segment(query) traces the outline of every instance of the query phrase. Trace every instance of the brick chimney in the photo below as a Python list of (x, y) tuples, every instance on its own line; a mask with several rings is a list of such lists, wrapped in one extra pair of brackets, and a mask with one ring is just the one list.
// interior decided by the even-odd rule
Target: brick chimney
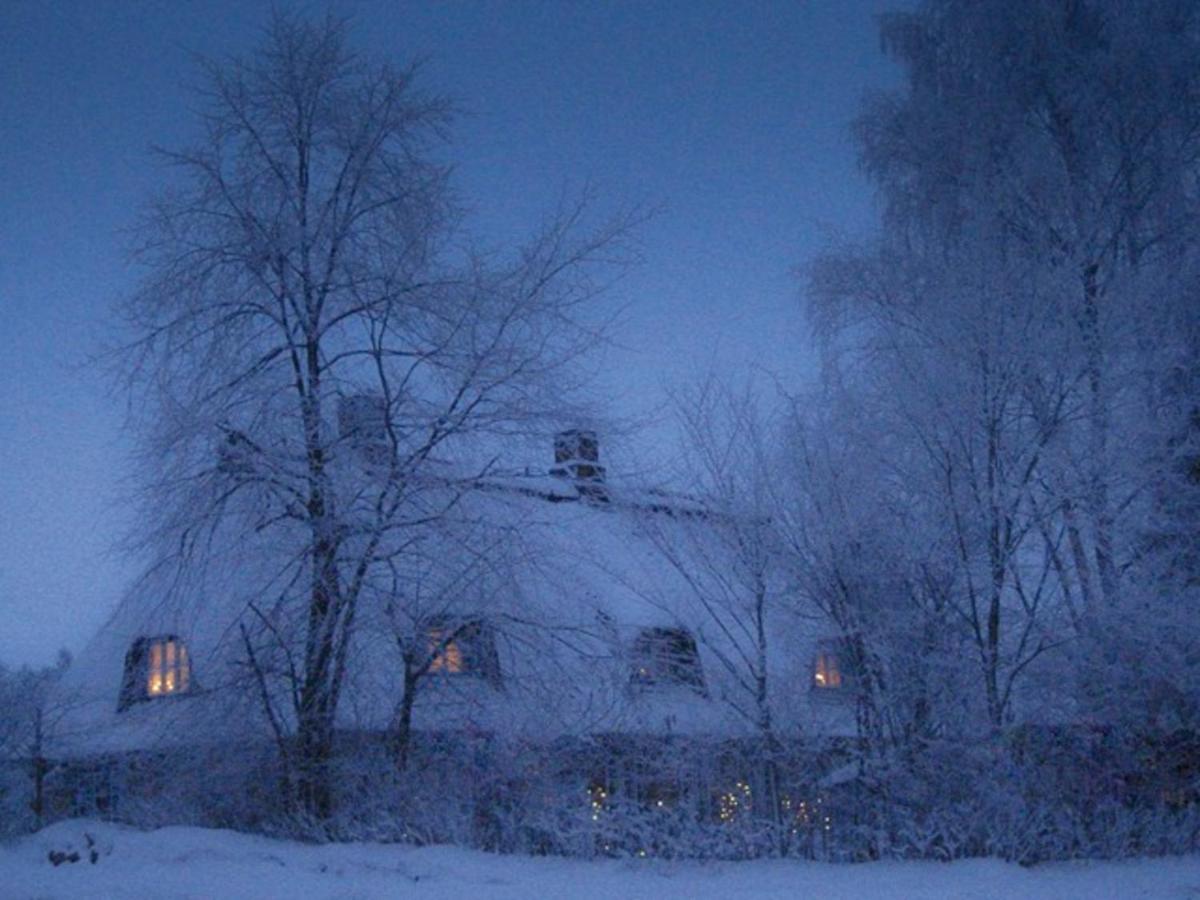
[(590, 486), (603, 485), (605, 478), (605, 467), (599, 464), (598, 440), (594, 431), (579, 429), (572, 429), (557, 433), (554, 440), (555, 465), (549, 470), (552, 475), (570, 479), (580, 486)]
[(391, 453), (387, 429), (387, 405), (383, 396), (376, 393), (357, 393), (340, 396), (337, 409), (339, 437), (366, 461), (377, 464), (385, 463)]

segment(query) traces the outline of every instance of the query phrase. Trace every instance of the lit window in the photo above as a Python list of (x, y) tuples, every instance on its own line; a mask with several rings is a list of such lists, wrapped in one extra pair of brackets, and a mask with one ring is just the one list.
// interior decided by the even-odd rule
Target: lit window
[(462, 650), (457, 639), (452, 639), (447, 641), (448, 633), (446, 629), (431, 629), (429, 633), (429, 651), (433, 657), (429, 668), (429, 672), (443, 672), (453, 674), (458, 674), (464, 671)]
[(813, 676), (813, 687), (821, 689), (834, 689), (842, 687), (842, 675), (837, 654), (831, 651), (817, 653), (814, 663)]
[(811, 677), (811, 686), (814, 691), (829, 697), (851, 697), (858, 683), (857, 675), (858, 671), (857, 661), (860, 657), (861, 650), (857, 638), (826, 639), (819, 642), (812, 660)]
[(498, 687), (500, 680), (499, 662), (494, 632), (487, 622), (479, 620), (455, 620), (445, 617), (439, 617), (429, 622), (426, 628), (427, 650), (431, 658), (427, 672), (448, 675), (477, 676)]
[(647, 628), (640, 632), (633, 646), (633, 664), (630, 683), (635, 686), (682, 685), (704, 693), (704, 680), (695, 640), (687, 630), (675, 628)]
[(186, 693), (192, 688), (191, 662), (186, 643), (174, 634), (150, 638), (143, 637), (136, 639), (126, 655), (125, 668), (118, 708), (122, 711), (135, 702)]
[(190, 667), (186, 646), (176, 638), (161, 639), (151, 643), (146, 685), (146, 691), (150, 697), (183, 692), (187, 690), (190, 678)]

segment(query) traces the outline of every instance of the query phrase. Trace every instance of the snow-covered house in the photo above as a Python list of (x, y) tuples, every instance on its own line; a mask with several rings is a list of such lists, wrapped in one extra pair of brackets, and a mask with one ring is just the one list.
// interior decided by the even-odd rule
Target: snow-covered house
[[(632, 485), (604, 470), (595, 433), (575, 429), (556, 436), (552, 469), (479, 477), (457, 506), (457, 529), (432, 533), (388, 589), (364, 604), (351, 645), (337, 721), (350, 760), (365, 756), (393, 757), (407, 689), (412, 700), (407, 713), (416, 770), (447, 760), (459, 767), (468, 746), (506, 755), (508, 772), (518, 759), (586, 791), (597, 809), (639, 771), (641, 798), (661, 806), (679, 799), (669, 780), (720, 757), (732, 784), (749, 791), (749, 778), (737, 774), (739, 742), (764, 740), (758, 685), (750, 671), (751, 611), (733, 599), (718, 607), (705, 592), (703, 571), (722, 572), (722, 517), (698, 498)], [(289, 653), (304, 626), (268, 596), (247, 596), (245, 586), (270, 580), (246, 576), (264, 565), (254, 549), (232, 543), (187, 602), (163, 602), (153, 576), (136, 586), (80, 657), (62, 685), (71, 707), (57, 735), (53, 756), (66, 764), (63, 803), (113, 810), (137, 792), (147, 796), (136, 815), (167, 820), (179, 814), (171, 808), (154, 813), (164, 759), (253, 773), (224, 791), (271, 792), (264, 775), (294, 725), (288, 714)], [(765, 608), (766, 670), (772, 739), (795, 743), (854, 732), (851, 675), (822, 623), (797, 617), (794, 603), (773, 602)], [(236, 821), (231, 799), (213, 798), (212, 780), (190, 779), (189, 794), (210, 819)], [(738, 798), (726, 787), (697, 802), (723, 818)], [(658, 762), (617, 763), (640, 749)], [(412, 648), (419, 650), (420, 679), (412, 678)], [(118, 761), (144, 760), (134, 777)], [(784, 598), (788, 585), (776, 577), (772, 596)], [(688, 567), (693, 554), (705, 555), (705, 566)]]

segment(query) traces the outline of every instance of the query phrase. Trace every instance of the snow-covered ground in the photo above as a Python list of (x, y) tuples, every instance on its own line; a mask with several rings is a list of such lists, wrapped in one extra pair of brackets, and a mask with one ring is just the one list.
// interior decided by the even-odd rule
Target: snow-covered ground
[[(554, 858), (509, 857), (447, 847), (412, 848), (404, 846), (359, 844), (312, 846), (223, 831), (178, 827), (143, 832), (103, 823), (76, 820), (56, 824), (35, 835), (0, 846), (0, 897), (24, 900), (49, 898), (250, 898), (446, 898), (655, 898), (819, 898), (823, 900), (954, 898), (1020, 898), (1024, 900), (1079, 898), (1200, 898), (1200, 856), (1131, 862), (1054, 864), (1028, 869), (987, 859), (952, 863), (882, 863), (839, 865), (785, 861), (708, 864), (648, 860), (587, 862)], [(79, 853), (79, 861), (52, 866), (47, 856), (53, 851)]]

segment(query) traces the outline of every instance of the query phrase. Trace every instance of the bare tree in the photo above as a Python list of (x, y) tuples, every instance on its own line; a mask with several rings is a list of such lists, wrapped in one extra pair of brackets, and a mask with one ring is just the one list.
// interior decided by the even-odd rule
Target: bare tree
[(1069, 638), (1104, 657), (1113, 640), (1112, 626), (1156, 578), (1139, 565), (1142, 532), (1163, 481), (1186, 493), (1170, 443), (1189, 431), (1178, 403), (1163, 401), (1188, 365), (1187, 335), (1194, 332), (1190, 283), (1195, 237), (1192, 183), (1200, 150), (1195, 106), (1187, 99), (1200, 81), (1195, 59), (1195, 10), (1186, 5), (1147, 3), (1000, 4), (936, 0), (884, 19), (884, 43), (909, 75), (904, 90), (876, 97), (856, 125), (866, 169), (881, 189), (887, 231), (878, 248), (825, 258), (813, 271), (812, 309), (846, 383), (884, 414), (876, 423), (902, 439), (894, 466), (916, 496), (930, 502), (928, 527), (950, 538), (939, 570), (953, 564), (958, 584), (948, 599), (976, 645), (992, 723), (1005, 722), (1019, 682), (1045, 651)]
[(407, 567), (392, 566), (386, 594), (391, 600), (384, 607), (385, 630), (396, 645), (402, 665), (402, 693), (396, 703), (389, 731), (397, 770), (404, 771), (408, 767), (412, 742), (414, 709), (424, 687), (435, 676), (465, 676), (499, 687), (500, 672), (496, 644), (498, 626), (509, 611), (498, 600), (498, 596), (512, 596), (511, 586), (496, 574), (506, 554), (506, 528), (494, 523), (479, 522), (454, 534), (444, 534), (418, 557), (412, 553)]
[(572, 365), (598, 338), (594, 299), (627, 255), (628, 215), (589, 227), (587, 204), (569, 201), (523, 246), (509, 256), (465, 251), (447, 169), (435, 156), (452, 118), (449, 103), (417, 89), (414, 71), (364, 61), (348, 47), (346, 24), (330, 19), (315, 25), (278, 14), (253, 57), (206, 66), (202, 140), (191, 148), (161, 153), (180, 175), (147, 212), (138, 254), (146, 275), (125, 308), (135, 339), (123, 354), (138, 416), (145, 513), (136, 544), (180, 602), (231, 545), (262, 563), (245, 585), (247, 648), (274, 646), (279, 666), (253, 665), (267, 697), (267, 676), (286, 670), (287, 716), (275, 719), (282, 735), (294, 733), (297, 800), (306, 812), (322, 818), (332, 810), (328, 766), (352, 634), (364, 602), (397, 602), (379, 593), (389, 565), (405, 554), (419, 529), (452, 513), (460, 496), (489, 468), (488, 437), (527, 433), (566, 413), (576, 393)]
[(651, 528), (658, 550), (690, 588), (690, 604), (701, 617), (700, 636), (722, 668), (727, 688), (722, 697), (757, 734), (759, 767), (756, 814), (767, 817), (778, 829), (787, 820), (780, 764), (784, 746), (777, 721), (779, 682), (792, 685), (797, 660), (785, 637), (796, 606), (782, 561), (782, 543), (779, 533), (779, 434), (761, 396), (749, 385), (736, 389), (711, 375), (691, 391), (677, 393), (675, 402), (689, 487), (702, 495), (706, 514)]
[(923, 606), (926, 595), (911, 582), (919, 552), (913, 541), (915, 521), (894, 492), (898, 489), (888, 469), (891, 443), (883, 434), (872, 435), (873, 425), (848, 395), (831, 409), (815, 398), (792, 398), (778, 471), (779, 486), (774, 522), (797, 616), (815, 618), (837, 637), (837, 652), (854, 706), (860, 763), (865, 767), (887, 762), (906, 737), (927, 731), (934, 716), (928, 672), (938, 633), (945, 630), (945, 610)]
[[(1193, 181), (1200, 156), (1200, 119), (1191, 100), (1200, 78), (1196, 60), (1196, 10), (1188, 4), (1083, 2), (1058, 4), (967, 4), (940, 0), (885, 20), (884, 42), (909, 72), (908, 91), (876, 100), (858, 126), (868, 170), (883, 188), (889, 224), (909, 247), (956, 251), (962, 260), (1021, 260), (1041, 284), (1010, 280), (1013, 301), (1038, 303), (1057, 317), (1042, 324), (1059, 338), (1036, 370), (1025, 373), (1032, 388), (1049, 392), (1050, 401), (1033, 410), (1054, 435), (1052, 453), (1043, 456), (1039, 482), (1049, 495), (1041, 508), (1058, 516), (1065, 539), (1061, 557), (1082, 611), (1095, 616), (1120, 604), (1134, 530), (1121, 521), (1139, 510), (1149, 484), (1169, 473), (1126, 451), (1156, 429), (1145, 413), (1161, 405), (1162, 381), (1188, 358), (1176, 335), (1191, 329), (1177, 313), (1181, 303), (1193, 307), (1189, 280), (1195, 232)], [(1053, 395), (1066, 389), (1069, 429)]]
[[(21, 771), (23, 784), (17, 794), (27, 800), (23, 808), (8, 808), (6, 815), (14, 828), (26, 823), (36, 829), (44, 824), (47, 811), (46, 796), (46, 781), (51, 769), (48, 747), (53, 733), (69, 707), (69, 698), (56, 689), (71, 661), (71, 655), (62, 649), (54, 665), (36, 669), (27, 666), (11, 671), (0, 664), (0, 766)], [(0, 770), (0, 800), (4, 799), (6, 773)]]
[[(712, 374), (694, 388), (676, 393), (674, 404), (681, 437), (680, 458), (683, 463), (682, 481), (701, 499), (702, 511), (695, 515), (645, 517), (641, 524), (664, 560), (690, 588), (687, 607), (699, 613), (701, 639), (718, 661), (732, 689), (723, 699), (769, 744), (776, 742), (770, 686), (770, 635), (779, 631), (772, 619), (780, 614), (777, 542), (772, 530), (771, 444), (756, 395), (749, 389), (738, 392)], [(647, 598), (662, 603), (663, 598)]]

